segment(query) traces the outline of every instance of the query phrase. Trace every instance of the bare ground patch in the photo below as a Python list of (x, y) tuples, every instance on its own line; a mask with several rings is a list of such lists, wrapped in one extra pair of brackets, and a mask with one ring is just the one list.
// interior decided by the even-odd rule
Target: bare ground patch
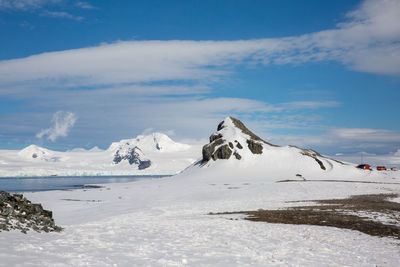
[(358, 195), (343, 199), (312, 200), (310, 201), (297, 201), (300, 202), (312, 202), (318, 204), (309, 206), (298, 206), (280, 210), (266, 210), (260, 209), (256, 211), (247, 211), (216, 213), (210, 213), (210, 215), (218, 215), (241, 214), (247, 215), (246, 220), (258, 222), (311, 225), (326, 226), (355, 230), (374, 236), (400, 238), (400, 203), (392, 202), (387, 199), (398, 197), (398, 194), (373, 194), (369, 195)]

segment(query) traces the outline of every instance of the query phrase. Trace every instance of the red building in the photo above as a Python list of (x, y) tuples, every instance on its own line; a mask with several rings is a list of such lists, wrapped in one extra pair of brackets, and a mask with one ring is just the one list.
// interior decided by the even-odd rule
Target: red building
[(371, 170), (370, 166), (371, 167), (369, 164), (360, 164), (362, 165), (359, 165), (356, 167), (360, 169)]

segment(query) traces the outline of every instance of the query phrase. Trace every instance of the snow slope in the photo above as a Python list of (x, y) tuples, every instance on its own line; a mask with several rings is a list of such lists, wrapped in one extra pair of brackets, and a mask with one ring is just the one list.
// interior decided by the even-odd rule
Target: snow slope
[(93, 149), (89, 150), (77, 149), (64, 152), (52, 151), (35, 145), (31, 145), (21, 151), (13, 150), (0, 150), (0, 177), (35, 176), (50, 176), (54, 175), (63, 176), (98, 175), (137, 175), (160, 174), (174, 174), (179, 172), (194, 162), (200, 157), (199, 146), (183, 144), (174, 141), (164, 134), (160, 133), (154, 133), (149, 135), (141, 135), (133, 139), (122, 140), (111, 144), (107, 150)]
[[(220, 159), (228, 154), (223, 153), (206, 161), (202, 160), (176, 176), (160, 179), (149, 179), (123, 184), (107, 184), (105, 188), (89, 190), (53, 191), (24, 194), (31, 200), (43, 203), (44, 207), (53, 211), (56, 223), (66, 229), (60, 233), (42, 234), (30, 232), (26, 235), (15, 232), (0, 232), (0, 265), (9, 266), (23, 265), (34, 266), (397, 266), (400, 261), (400, 242), (394, 239), (373, 237), (359, 232), (328, 227), (259, 223), (242, 220), (238, 217), (207, 214), (215, 212), (283, 208), (299, 204), (290, 201), (339, 198), (360, 194), (385, 193), (400, 193), (400, 172), (379, 172), (360, 171), (349, 165), (343, 165), (322, 156), (315, 156), (328, 167), (324, 171), (314, 158), (303, 154), (303, 150), (291, 147), (277, 147), (258, 140), (263, 145), (262, 154), (254, 154), (244, 145), (251, 136), (244, 133), (242, 129), (232, 128), (231, 119), (227, 117), (225, 127), (218, 130), (228, 146), (230, 141), (239, 141), (243, 148), (237, 151), (241, 156), (240, 161), (231, 153), (230, 159)], [(331, 178), (342, 180), (358, 180), (361, 182), (328, 182)], [(277, 182), (281, 180), (294, 178), (299, 182)], [(221, 144), (208, 151), (216, 152)], [(306, 181), (295, 174), (300, 172)], [(375, 183), (361, 183), (365, 180)]]

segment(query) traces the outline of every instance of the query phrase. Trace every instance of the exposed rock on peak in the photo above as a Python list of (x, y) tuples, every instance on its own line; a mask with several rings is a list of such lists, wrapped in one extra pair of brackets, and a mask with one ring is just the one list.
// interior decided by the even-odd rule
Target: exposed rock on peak
[(127, 162), (131, 165), (135, 164), (137, 165), (139, 170), (145, 169), (151, 166), (151, 161), (144, 156), (144, 154), (140, 148), (136, 146), (132, 147), (131, 147), (129, 143), (124, 144), (126, 145), (121, 145), (115, 152), (113, 160), (114, 164), (117, 164), (124, 160), (129, 161)]
[[(262, 154), (263, 144), (278, 147), (266, 142), (252, 132), (239, 120), (228, 116), (226, 119), (218, 124), (217, 131), (209, 137), (210, 143), (204, 146), (202, 152), (203, 156), (202, 163), (204, 164), (211, 159), (215, 160), (220, 159), (229, 159), (233, 155), (238, 160), (242, 159), (241, 150), (248, 149), (253, 154)], [(242, 147), (247, 143), (247, 148)]]

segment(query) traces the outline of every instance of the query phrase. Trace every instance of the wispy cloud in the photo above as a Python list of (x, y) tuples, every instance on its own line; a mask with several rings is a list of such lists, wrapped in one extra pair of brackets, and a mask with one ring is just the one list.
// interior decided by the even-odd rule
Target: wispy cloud
[(46, 5), (59, 3), (63, 0), (0, 0), (0, 10), (20, 10), (24, 11), (28, 10), (37, 9), (41, 8)]
[(86, 2), (82, 1), (78, 1), (75, 5), (80, 8), (85, 9), (98, 9), (98, 8)]
[(77, 119), (75, 114), (70, 112), (58, 111), (53, 116), (52, 121), (52, 125), (50, 128), (41, 130), (36, 136), (37, 138), (41, 138), (47, 135), (47, 139), (48, 139), (53, 142), (59, 137), (65, 137), (67, 136), (69, 131), (74, 125)]
[(340, 103), (335, 101), (293, 101), (295, 102), (291, 102), (283, 103), (282, 106), (287, 109), (316, 109), (323, 108), (336, 107), (340, 105)]
[(84, 18), (81, 16), (76, 16), (71, 14), (67, 12), (61, 11), (49, 11), (45, 10), (47, 11), (42, 12), (41, 15), (44, 16), (55, 18), (63, 18), (70, 19), (78, 21), (82, 21)]
[(331, 134), (342, 139), (346, 139), (352, 141), (375, 142), (400, 142), (400, 132), (396, 131), (384, 130), (379, 129), (357, 128), (338, 128), (331, 130)]
[(69, 3), (68, 1), (62, 0), (0, 0), (0, 10), (6, 10), (35, 13), (41, 16), (56, 18), (60, 18), (69, 19), (73, 20), (80, 21), (84, 20), (84, 17), (75, 15), (69, 12), (62, 10), (48, 10), (51, 9), (57, 9), (64, 7), (86, 9), (98, 9), (86, 2), (79, 1), (73, 4)]

